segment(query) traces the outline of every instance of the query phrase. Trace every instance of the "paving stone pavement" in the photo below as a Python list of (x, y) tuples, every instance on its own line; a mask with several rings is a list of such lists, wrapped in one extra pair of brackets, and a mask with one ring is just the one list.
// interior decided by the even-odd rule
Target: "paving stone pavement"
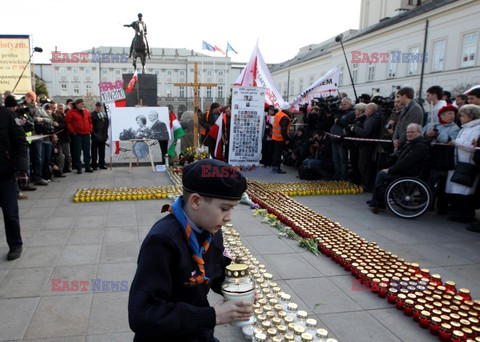
[[(138, 252), (142, 241), (152, 225), (161, 217), (160, 208), (167, 200), (158, 201), (73, 203), (73, 194), (78, 188), (152, 185), (170, 185), (170, 181), (165, 173), (152, 173), (148, 166), (141, 166), (128, 173), (128, 168), (122, 167), (80, 175), (72, 174), (28, 194), (30, 199), (19, 201), (24, 250), (22, 258), (8, 263), (4, 257), (8, 251), (3, 228), (0, 232), (0, 341), (131, 341), (133, 336), (128, 326), (127, 313), (128, 292), (123, 291), (113, 292), (108, 289), (62, 292), (52, 290), (52, 279), (85, 280), (98, 279), (131, 282), (135, 271)], [(324, 255), (317, 257), (298, 247), (295, 241), (278, 237), (276, 230), (261, 223), (260, 219), (252, 216), (248, 206), (240, 205), (234, 209), (233, 224), (240, 233), (244, 243), (267, 268), (284, 291), (291, 294), (292, 298), (335, 337), (342, 341), (438, 341), (382, 299), (363, 291), (352, 291), (352, 276)], [(448, 279), (456, 281), (458, 286), (469, 288), (475, 298), (480, 298), (480, 235), (466, 231), (464, 226), (450, 222), (431, 213), (415, 220), (402, 220), (386, 212), (374, 216), (366, 207), (367, 194), (354, 195), (303, 197), (295, 198), (300, 202), (409, 261), (415, 261)], [(295, 170), (291, 169), (284, 175), (273, 175), (262, 169), (246, 174), (251, 178), (264, 182), (298, 181)], [(216, 335), (221, 341), (234, 342), (244, 340), (239, 330), (229, 325), (216, 327)], [(221, 300), (220, 296), (213, 293), (210, 297), (211, 304)]]

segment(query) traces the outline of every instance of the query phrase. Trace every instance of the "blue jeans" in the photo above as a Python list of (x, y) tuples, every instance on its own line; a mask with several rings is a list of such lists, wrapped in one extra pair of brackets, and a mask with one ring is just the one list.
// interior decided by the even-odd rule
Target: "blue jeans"
[(43, 155), (43, 150), (42, 141), (38, 140), (32, 142), (30, 147), (32, 166), (32, 170), (33, 172), (31, 176), (32, 181), (36, 181), (42, 179), (42, 175)]
[(348, 180), (348, 149), (340, 143), (336, 143), (332, 142), (331, 147), (332, 145), (332, 158), (334, 166), (334, 178), (338, 180)]

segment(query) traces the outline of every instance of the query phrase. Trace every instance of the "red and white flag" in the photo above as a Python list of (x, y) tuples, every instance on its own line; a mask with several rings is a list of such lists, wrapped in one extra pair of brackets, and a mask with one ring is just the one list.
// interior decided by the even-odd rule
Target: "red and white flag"
[(126, 89), (126, 92), (132, 92), (133, 89), (137, 81), (137, 71), (136, 69), (133, 75), (131, 80), (130, 80)]
[(210, 129), (209, 134), (209, 136), (216, 140), (215, 149), (214, 151), (210, 151), (213, 156), (217, 159), (221, 160), (222, 158), (222, 150), (223, 140), (222, 136), (223, 124), (223, 119), (224, 113), (221, 113), (218, 118), (214, 124)]

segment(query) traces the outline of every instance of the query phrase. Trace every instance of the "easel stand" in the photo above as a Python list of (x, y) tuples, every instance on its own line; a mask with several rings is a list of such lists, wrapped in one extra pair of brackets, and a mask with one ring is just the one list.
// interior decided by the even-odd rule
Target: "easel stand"
[(155, 172), (155, 168), (152, 154), (151, 147), (150, 143), (155, 141), (157, 140), (147, 139), (130, 139), (131, 146), (130, 151), (129, 172), (130, 174), (132, 167), (133, 159), (136, 158), (137, 166), (139, 166), (139, 160), (140, 159), (135, 156), (133, 151), (135, 143), (140, 142), (144, 142), (147, 144), (148, 148), (148, 156), (150, 159), (151, 164), (152, 168), (152, 172)]

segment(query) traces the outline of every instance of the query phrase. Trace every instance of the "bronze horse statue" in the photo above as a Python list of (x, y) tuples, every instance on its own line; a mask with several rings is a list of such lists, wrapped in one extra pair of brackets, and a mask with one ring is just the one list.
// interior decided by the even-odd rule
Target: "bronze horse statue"
[(146, 72), (145, 71), (145, 64), (147, 55), (150, 60), (150, 52), (146, 36), (147, 32), (147, 28), (145, 22), (142, 21), (142, 15), (140, 12), (138, 15), (138, 20), (133, 22), (132, 24), (127, 24), (123, 27), (130, 27), (134, 28), (135, 32), (135, 37), (134, 37), (131, 45), (130, 50), (129, 58), (133, 57), (133, 66), (136, 71), (136, 61), (139, 56), (142, 64), (142, 73)]

